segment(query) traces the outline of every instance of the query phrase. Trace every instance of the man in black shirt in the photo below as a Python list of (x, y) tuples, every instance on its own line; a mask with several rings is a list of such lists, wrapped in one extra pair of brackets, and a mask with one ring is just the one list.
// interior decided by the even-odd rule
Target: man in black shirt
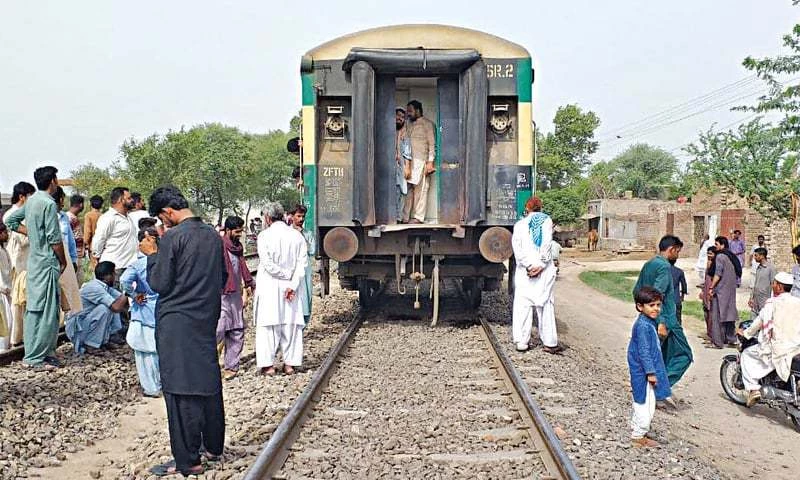
[(192, 475), (204, 472), (199, 450), (204, 447), (208, 458), (215, 461), (223, 452), (225, 426), (221, 379), (216, 348), (216, 328), (220, 313), (221, 294), (227, 277), (220, 236), (191, 211), (186, 200), (176, 187), (167, 186), (157, 188), (149, 199), (149, 215), (159, 218), (168, 229), (161, 239), (157, 252), (142, 252), (148, 255), (148, 281), (153, 290), (160, 294), (156, 312), (156, 344), (159, 358), (162, 387), (167, 409), (171, 449), (175, 461), (152, 468), (151, 472), (162, 475), (180, 472), (184, 475)]

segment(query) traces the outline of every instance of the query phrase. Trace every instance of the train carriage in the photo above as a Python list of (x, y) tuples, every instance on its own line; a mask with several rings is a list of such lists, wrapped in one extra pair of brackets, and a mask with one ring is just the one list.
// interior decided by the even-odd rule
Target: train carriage
[[(504, 262), (511, 257), (511, 229), (531, 194), (533, 147), (531, 90), (533, 73), (530, 55), (523, 47), (487, 33), (443, 25), (402, 25), (372, 29), (340, 37), (310, 50), (301, 60), (304, 201), (309, 208), (305, 226), (315, 238), (322, 267), (323, 290), (327, 292), (330, 279), (330, 258), (338, 262), (338, 276), (342, 287), (359, 290), (361, 303), (367, 304), (385, 284), (392, 283), (401, 293), (425, 279), (433, 280), (435, 290), (442, 279), (454, 278), (469, 302), (477, 307), (482, 291), (499, 289), (505, 270)], [(396, 105), (405, 106), (411, 99), (423, 103), (424, 115), (436, 125), (435, 173), (431, 175), (423, 224), (398, 224), (395, 167), (396, 131), (394, 118)]]

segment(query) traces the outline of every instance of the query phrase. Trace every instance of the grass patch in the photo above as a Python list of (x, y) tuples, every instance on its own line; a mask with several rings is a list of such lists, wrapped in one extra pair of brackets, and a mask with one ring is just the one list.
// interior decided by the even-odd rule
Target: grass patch
[(625, 302), (633, 303), (633, 296), (632, 291), (636, 281), (628, 277), (638, 277), (639, 271), (605, 272), (607, 271), (584, 271), (579, 274), (579, 279), (589, 286), (607, 295)]
[[(594, 271), (584, 271), (579, 274), (579, 279), (589, 286), (609, 296), (633, 304), (633, 288), (636, 282), (633, 278), (638, 277), (640, 271), (626, 271), (616, 272)], [(685, 317), (690, 316), (702, 322), (704, 318), (702, 304), (699, 300), (685, 300), (683, 303), (682, 315)], [(751, 315), (749, 310), (738, 310), (740, 320), (749, 320)]]

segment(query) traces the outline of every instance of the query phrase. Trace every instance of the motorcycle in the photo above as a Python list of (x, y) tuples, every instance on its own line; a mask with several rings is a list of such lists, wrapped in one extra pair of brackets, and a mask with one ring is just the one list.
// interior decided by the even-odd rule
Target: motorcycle
[[(770, 408), (779, 408), (790, 418), (796, 430), (800, 433), (800, 355), (793, 358), (789, 380), (785, 383), (774, 370), (760, 380), (761, 403), (766, 403)], [(720, 380), (724, 391), (730, 400), (740, 405), (746, 405), (748, 393), (744, 386), (741, 370), (741, 352), (745, 349), (757, 344), (758, 340), (754, 337), (748, 340), (738, 335), (739, 343), (738, 352), (734, 354), (729, 354), (724, 357), (720, 369)], [(739, 325), (743, 329), (748, 328), (752, 322), (747, 320)]]

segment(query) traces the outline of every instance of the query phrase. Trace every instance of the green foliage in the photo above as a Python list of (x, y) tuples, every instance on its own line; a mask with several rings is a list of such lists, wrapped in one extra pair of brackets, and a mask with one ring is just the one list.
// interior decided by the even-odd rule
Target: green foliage
[(301, 132), (302, 128), (302, 110), (290, 120), (289, 131), (288, 135), (291, 138), (295, 136), (299, 136)]
[[(630, 304), (633, 309), (633, 298), (632, 291), (640, 271), (605, 272), (599, 271), (587, 271), (579, 273), (579, 278), (583, 283), (607, 295)], [(692, 317), (695, 321), (695, 325), (699, 327), (704, 328), (702, 303), (698, 300), (691, 299), (687, 296), (683, 303), (682, 313), (685, 323), (688, 317)], [(738, 310), (740, 320), (745, 320), (750, 318), (750, 314), (749, 310)]]
[(610, 161), (599, 162), (592, 166), (588, 176), (590, 183), (590, 195), (594, 198), (617, 198), (624, 192), (629, 190), (633, 192), (636, 197), (648, 199), (665, 199), (672, 196), (676, 190), (676, 178), (678, 171), (678, 161), (673, 155), (659, 148), (645, 144), (635, 144)]
[(759, 118), (738, 127), (736, 131), (716, 132), (712, 129), (700, 135), (698, 141), (688, 146), (686, 150), (693, 158), (689, 165), (690, 172), (697, 177), (703, 186), (711, 187), (718, 186), (725, 187), (747, 199), (752, 207), (768, 218), (781, 218), (795, 220), (792, 216), (792, 193), (797, 192), (800, 187), (797, 156), (790, 153), (784, 140), (781, 128), (762, 123)]
[(120, 184), (112, 175), (109, 169), (100, 168), (90, 163), (82, 165), (71, 171), (70, 176), (73, 179), (75, 192), (83, 195), (86, 199), (86, 204), (88, 209), (88, 199), (95, 195), (99, 195), (105, 199), (106, 204), (108, 204), (111, 190), (116, 186)]
[(286, 151), (286, 143), (293, 134), (277, 130), (269, 132), (265, 135), (253, 135), (249, 137), (252, 147), (252, 158), (247, 168), (243, 182), (242, 201), (247, 204), (248, 211), (252, 206), (271, 201), (279, 202), (285, 207), (292, 207), (301, 201), (300, 195), (290, 177), (294, 166), (299, 165), (300, 158)]
[(762, 113), (767, 112), (780, 112), (783, 116), (778, 126), (784, 139), (788, 142), (788, 148), (794, 151), (800, 150), (800, 81), (796, 77), (790, 82), (782, 82), (780, 76), (793, 75), (800, 71), (800, 24), (796, 24), (791, 32), (783, 37), (783, 45), (788, 49), (788, 53), (773, 57), (759, 58), (747, 57), (743, 62), (744, 67), (754, 72), (768, 84), (769, 91), (766, 95), (759, 97), (757, 105), (743, 109)]
[(143, 139), (128, 138), (120, 148), (122, 161), (110, 169), (101, 169), (91, 165), (81, 166), (72, 173), (78, 191), (90, 194), (99, 193), (106, 198), (113, 186), (124, 185), (147, 196), (158, 186), (171, 183), (183, 191), (196, 213), (207, 217), (212, 215), (218, 223), (230, 214), (248, 215), (252, 207), (270, 201), (279, 201), (291, 207), (301, 199), (290, 178), (293, 166), (299, 164), (299, 158), (286, 152), (286, 142), (292, 135), (278, 130), (264, 134), (247, 134), (234, 127), (211, 123), (167, 133), (163, 135), (155, 134)]
[(678, 171), (678, 161), (674, 156), (662, 149), (645, 144), (637, 144), (630, 147), (611, 161), (614, 168), (614, 174), (613, 179), (618, 192), (632, 191), (637, 198), (654, 199), (665, 199), (669, 190), (674, 184), (674, 178)]
[(576, 223), (585, 210), (586, 203), (588, 199), (588, 183), (584, 180), (564, 188), (546, 190), (539, 193), (543, 203), (543, 210), (550, 215), (556, 225), (568, 225)]
[(189, 170), (194, 174), (187, 178), (189, 189), (197, 205), (206, 210), (218, 212), (217, 223), (222, 223), (226, 211), (235, 209), (242, 196), (242, 185), (245, 180), (243, 175), (252, 159), (251, 144), (237, 128), (223, 126), (216, 123), (193, 128), (188, 132), (192, 155)]
[(553, 121), (555, 130), (545, 135), (537, 131), (536, 142), (538, 165), (537, 169), (539, 190), (565, 187), (578, 180), (590, 163), (589, 157), (598, 149), (598, 142), (594, 140), (594, 132), (600, 124), (600, 120), (594, 112), (589, 111), (585, 112), (576, 105), (571, 104), (560, 107), (557, 111)]
[(612, 162), (602, 161), (593, 165), (589, 171), (587, 179), (588, 188), (589, 192), (588, 196), (590, 199), (605, 198), (616, 198), (619, 194), (619, 190), (614, 181), (615, 173), (616, 175), (615, 166)]
[(591, 287), (607, 295), (622, 301), (633, 303), (633, 296), (632, 291), (640, 271), (629, 271), (615, 272), (595, 271), (587, 270), (579, 274), (579, 279)]

